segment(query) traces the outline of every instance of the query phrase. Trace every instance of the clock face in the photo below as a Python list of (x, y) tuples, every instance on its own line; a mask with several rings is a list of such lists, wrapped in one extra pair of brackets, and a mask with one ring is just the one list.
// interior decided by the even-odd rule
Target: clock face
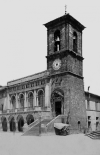
[(61, 66), (61, 60), (60, 59), (56, 59), (53, 63), (53, 68), (54, 70), (58, 70)]

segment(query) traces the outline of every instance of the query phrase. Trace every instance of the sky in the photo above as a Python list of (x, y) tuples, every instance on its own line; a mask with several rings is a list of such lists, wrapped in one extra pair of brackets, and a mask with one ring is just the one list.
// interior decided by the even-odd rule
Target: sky
[(86, 92), (89, 85), (90, 87), (90, 92), (95, 94), (100, 95), (100, 44), (99, 40), (100, 32), (100, 4), (99, 0), (70, 0), (31, 0), (0, 0), (0, 85), (4, 86), (7, 85), (7, 82), (37, 73), (46, 70), (47, 66), (46, 64), (46, 60), (45, 56), (47, 55), (47, 31), (44, 24), (65, 14), (65, 5), (67, 5), (67, 12), (80, 22), (86, 27), (83, 33), (83, 56), (84, 58), (83, 65), (84, 87)]

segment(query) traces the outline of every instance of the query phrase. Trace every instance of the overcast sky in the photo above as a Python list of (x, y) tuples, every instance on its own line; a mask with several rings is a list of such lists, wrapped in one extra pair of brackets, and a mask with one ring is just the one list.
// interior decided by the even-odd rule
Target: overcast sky
[(84, 75), (84, 82), (85, 90), (87, 90), (87, 87), (90, 86), (90, 92), (100, 95), (100, 38), (99, 40), (100, 34), (100, 0), (0, 0), (0, 85), (7, 85), (7, 82), (13, 80), (20, 78), (40, 72), (46, 70), (46, 60), (45, 56), (47, 55), (47, 31), (43, 24), (49, 22), (49, 21), (61, 16), (64, 15), (65, 9), (65, 3), (67, 6), (67, 11), (87, 28), (83, 32), (83, 51), (84, 63), (83, 67)]

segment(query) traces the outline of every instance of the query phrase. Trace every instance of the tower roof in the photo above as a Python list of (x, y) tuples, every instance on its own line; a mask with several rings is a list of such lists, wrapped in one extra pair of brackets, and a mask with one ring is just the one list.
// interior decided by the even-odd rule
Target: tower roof
[(64, 15), (49, 22), (45, 24), (44, 24), (46, 28), (49, 28), (59, 23), (63, 23), (66, 22), (74, 26), (77, 26), (81, 31), (84, 30), (85, 26), (84, 26), (78, 21), (69, 14), (66, 14)]

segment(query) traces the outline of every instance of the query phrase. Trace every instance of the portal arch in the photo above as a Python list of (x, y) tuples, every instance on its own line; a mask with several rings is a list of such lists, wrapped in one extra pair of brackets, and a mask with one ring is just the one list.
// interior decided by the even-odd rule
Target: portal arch
[(56, 89), (52, 92), (51, 97), (51, 102), (52, 112), (54, 116), (61, 115), (59, 114), (64, 114), (64, 94), (63, 90), (62, 90), (58, 88), (59, 89)]

